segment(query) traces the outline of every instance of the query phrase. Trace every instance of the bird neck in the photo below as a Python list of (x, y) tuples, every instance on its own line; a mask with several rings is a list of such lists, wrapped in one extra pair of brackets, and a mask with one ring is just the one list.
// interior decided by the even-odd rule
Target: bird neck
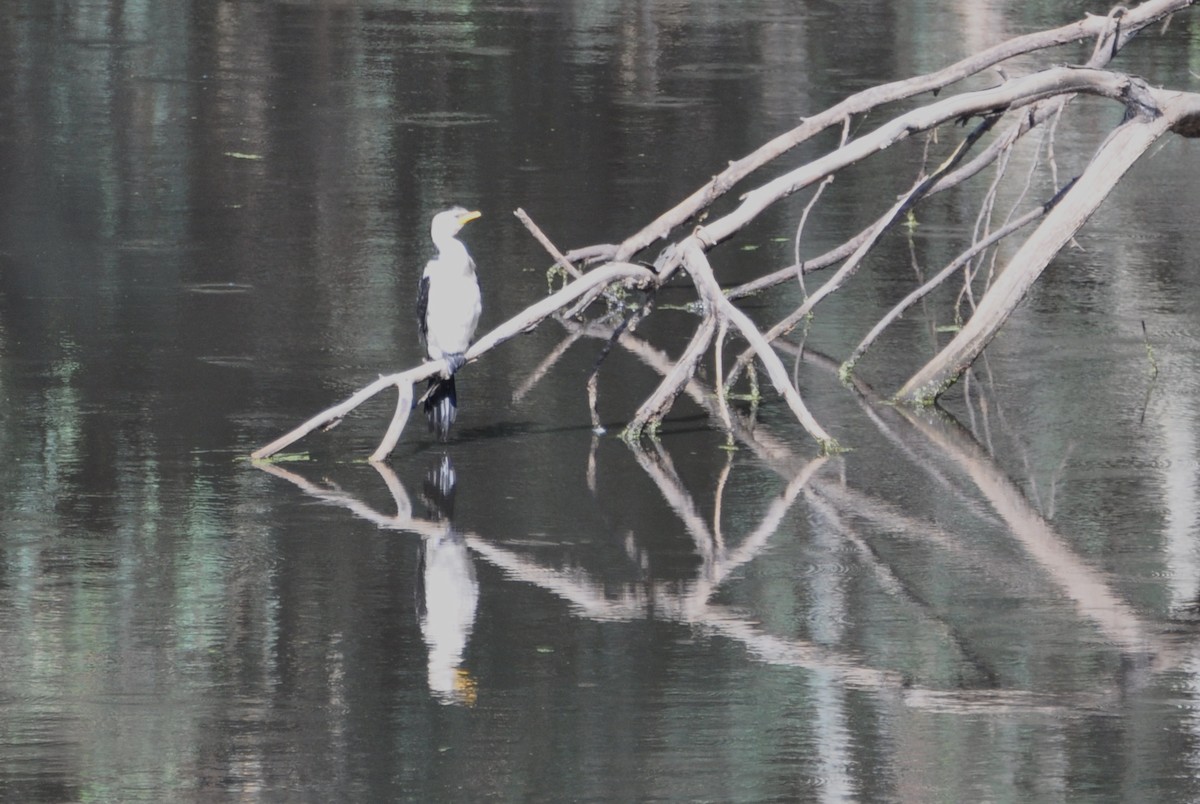
[(434, 240), (439, 252), (439, 261), (448, 264), (460, 264), (468, 267), (472, 264), (464, 244), (453, 236), (448, 236)]

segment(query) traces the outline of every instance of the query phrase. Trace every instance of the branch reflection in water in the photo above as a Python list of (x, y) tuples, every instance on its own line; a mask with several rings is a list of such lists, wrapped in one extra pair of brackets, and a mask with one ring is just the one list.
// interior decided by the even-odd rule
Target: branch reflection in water
[[(394, 515), (384, 514), (343, 489), (320, 485), (276, 463), (256, 462), (257, 468), (290, 482), (317, 500), (342, 507), (382, 528), (413, 533), (421, 537), (426, 558), (423, 563), (424, 601), (427, 611), (421, 620), (430, 652), (430, 688), (436, 694), (469, 704), (475, 699), (474, 683), (459, 666), (473, 621), (478, 589), (467, 550), (504, 571), (510, 578), (537, 585), (571, 604), (578, 614), (600, 621), (627, 621), (651, 616), (701, 626), (744, 643), (754, 654), (767, 661), (803, 667), (832, 674), (854, 687), (900, 689), (903, 681), (898, 674), (866, 667), (858, 660), (833, 649), (802, 640), (779, 638), (763, 633), (757, 623), (709, 600), (734, 570), (755, 558), (766, 546), (799, 493), (828, 459), (818, 458), (800, 468), (782, 494), (768, 506), (757, 528), (730, 547), (715, 547), (710, 529), (697, 514), (685, 520), (703, 560), (695, 579), (688, 584), (666, 583), (650, 578), (627, 584), (617, 591), (581, 568), (561, 569), (549, 567), (479, 535), (455, 530), (447, 520), (415, 517), (409, 495), (391, 467), (379, 461), (370, 464), (383, 479), (397, 508)], [(695, 503), (669, 467), (665, 453), (636, 452), (638, 460), (667, 500), (679, 510), (695, 512)], [(447, 456), (433, 474), (444, 477), (454, 474)]]
[[(1114, 702), (1131, 685), (1179, 664), (1181, 651), (1158, 627), (1142, 618), (1115, 590), (1115, 580), (1077, 555), (977, 441), (947, 416), (928, 417), (889, 405), (858, 379), (852, 384), (869, 420), (944, 492), (947, 500), (992, 527), (1000, 527), (1044, 573), (1042, 578), (1023, 579), (1022, 584), (1056, 587), (1126, 661), (1132, 672), (1084, 691), (1047, 695), (1006, 687), (978, 645), (957, 626), (953, 612), (924, 602), (906, 566), (892, 564), (872, 546), (880, 534), (925, 545), (945, 560), (968, 565), (988, 582), (1005, 582), (1013, 568), (986, 551), (987, 545), (898, 511), (894, 505), (827, 471), (836, 458), (801, 459), (767, 428), (740, 414), (722, 415), (712, 390), (693, 378), (683, 390), (784, 482), (778, 494), (764, 505), (755, 526), (740, 534), (722, 533), (719, 511), (727, 470), (719, 473), (712, 518), (704, 517), (661, 441), (648, 450), (631, 446), (636, 463), (678, 517), (701, 562), (690, 581), (681, 584), (648, 577), (621, 584), (606, 583), (603, 573), (579, 566), (553, 567), (497, 542), (495, 534), (483, 535), (453, 528), (454, 469), (445, 455), (427, 478), (425, 498), (433, 513), (428, 517), (415, 517), (407, 492), (390, 465), (372, 462), (391, 495), (397, 512), (389, 517), (340, 489), (318, 485), (275, 463), (255, 464), (326, 503), (339, 505), (385, 529), (414, 533), (422, 539), (422, 629), (429, 652), (429, 687), (438, 700), (470, 704), (476, 699), (475, 683), (461, 666), (479, 595), (472, 555), (500, 569), (511, 579), (536, 585), (569, 603), (578, 615), (598, 621), (670, 620), (735, 640), (760, 661), (809, 670), (832, 702), (841, 695), (828, 684), (870, 690), (909, 709), (1000, 714), (1013, 709), (1078, 713)], [(737, 569), (760, 557), (800, 496), (824, 534), (850, 544), (884, 592), (918, 613), (924, 627), (957, 650), (965, 667), (973, 668), (958, 689), (934, 689), (890, 669), (882, 669), (828, 640), (818, 642), (770, 633), (757, 619), (712, 600)], [(615, 341), (660, 374), (672, 369), (669, 357), (625, 331)], [(562, 352), (581, 337), (612, 338), (617, 330), (591, 325), (581, 328), (564, 321), (569, 331)], [(794, 350), (796, 360), (836, 373), (837, 363), (809, 350)], [(595, 476), (597, 436), (587, 459), (589, 479)], [(857, 523), (868, 523), (875, 529), (867, 535)], [(1081, 630), (1081, 645), (1090, 641), (1085, 629)], [(535, 384), (542, 365), (523, 390)]]
[[(1116, 580), (1077, 555), (982, 445), (943, 410), (934, 416), (894, 407), (856, 376), (851, 382), (864, 412), (880, 432), (966, 511), (994, 526), (1001, 526), (1050, 581), (1124, 658), (1129, 672), (1115, 686), (1101, 687), (1062, 703), (1086, 707), (1121, 694), (1128, 684), (1144, 684), (1150, 676), (1177, 667), (1184, 658), (1179, 640), (1139, 615), (1115, 590)], [(772, 507), (782, 502), (784, 513), (801, 488), (810, 507), (855, 548), (874, 572), (882, 588), (913, 603), (928, 617), (928, 624), (959, 647), (969, 663), (974, 651), (962, 641), (954, 625), (907, 590), (903, 577), (882, 561), (848, 522), (865, 519), (889, 534), (920, 541), (1002, 580), (1012, 567), (980, 554), (981, 547), (930, 522), (913, 519), (885, 500), (822, 476), (810, 477), (788, 445), (745, 416), (728, 416), (719, 409), (715, 391), (692, 378), (683, 392), (790, 485)], [(656, 458), (635, 449), (639, 462), (691, 533), (706, 570), (697, 583), (699, 597), (706, 600), (734, 566), (754, 558), (779, 521), (769, 511), (760, 527), (732, 553), (725, 550), (717, 522), (707, 529), (676, 478), (660, 445), (656, 445)], [(1044, 705), (1028, 693), (1017, 691), (932, 691), (908, 686), (904, 695), (908, 704), (962, 709)], [(672, 369), (670, 357), (631, 333), (601, 324), (560, 321), (568, 332), (559, 356), (581, 336), (614, 340), (643, 363), (663, 375)], [(769, 636), (728, 633), (730, 620), (715, 619), (717, 629), (743, 641), (763, 659), (808, 665), (814, 655), (773, 641)], [(776, 346), (802, 362), (837, 375), (838, 362), (812, 351), (778, 340)], [(525, 394), (547, 368), (544, 364), (517, 394)], [(996, 680), (989, 667), (977, 668), (990, 683)], [(720, 544), (719, 560), (708, 546)], [(867, 687), (887, 682), (881, 677)], [(960, 481), (964, 475), (974, 490)]]
[[(1145, 675), (1175, 669), (1185, 658), (1185, 646), (1179, 635), (1174, 639), (1161, 628), (1142, 618), (1114, 589), (1116, 579), (1082, 559), (1029, 500), (1012, 478), (998, 465), (991, 452), (945, 411), (925, 412), (887, 404), (871, 387), (856, 378), (852, 384), (861, 404), (882, 433), (891, 440), (910, 445), (921, 443), (946, 463), (957, 468), (989, 505), (981, 515), (1002, 524), (1016, 542), (1073, 605), (1139, 673), (1133, 673), (1135, 683), (1145, 683)], [(975, 505), (973, 496), (947, 475), (936, 471), (929, 460), (913, 459), (916, 466), (931, 473), (940, 484), (966, 505)], [(836, 362), (806, 349), (797, 357), (836, 373)]]
[[(388, 488), (396, 507), (395, 515), (386, 515), (340, 489), (318, 485), (279, 464), (257, 463), (260, 469), (288, 481), (319, 501), (341, 506), (385, 529), (414, 533), (422, 539), (425, 556), (422, 575), (425, 586), (422, 629), (429, 651), (429, 687), (442, 702), (475, 703), (476, 686), (461, 664), (473, 622), (478, 593), (469, 552), (500, 569), (513, 580), (534, 584), (568, 602), (579, 616), (610, 622), (655, 618), (679, 622), (739, 642), (759, 661), (811, 671), (823, 686), (831, 682), (850, 688), (871, 690), (908, 707), (946, 711), (1058, 710), (1060, 703), (1019, 690), (974, 689), (944, 690), (925, 688), (896, 672), (869, 666), (859, 656), (830, 645), (768, 633), (758, 620), (711, 600), (735, 570), (760, 556), (798, 497), (804, 492), (815, 510), (828, 512), (831, 506), (863, 504), (862, 493), (839, 495), (840, 482), (819, 477), (830, 458), (818, 458), (799, 466), (777, 497), (766, 505), (756, 527), (724, 544), (715, 535), (717, 529), (700, 515), (693, 498), (674, 471), (668, 453), (660, 446), (653, 452), (634, 450), (637, 462), (679, 516), (702, 561), (691, 582), (680, 584), (648, 578), (615, 587), (578, 566), (563, 569), (546, 565), (479, 534), (456, 531), (443, 517), (452, 512), (442, 494), (430, 519), (414, 516), (409, 495), (390, 465), (371, 463)], [(902, 584), (876, 559), (876, 570), (888, 592), (903, 595)], [(426, 487), (438, 492), (438, 478), (453, 477), (449, 459), (444, 457)], [(861, 546), (863, 540), (840, 528), (835, 533)], [(762, 435), (738, 428), (739, 436), (749, 442)], [(891, 517), (884, 506), (873, 506), (876, 516)], [(915, 522), (911, 528), (927, 535), (930, 528)], [(439, 497), (426, 491), (430, 501)]]

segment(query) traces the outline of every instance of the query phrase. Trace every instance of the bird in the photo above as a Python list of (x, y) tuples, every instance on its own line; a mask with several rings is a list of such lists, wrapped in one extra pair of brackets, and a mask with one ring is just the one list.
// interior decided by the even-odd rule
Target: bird
[(481, 296), (474, 262), (464, 245), (456, 236), (465, 224), (481, 217), (481, 213), (457, 206), (433, 215), (430, 229), (431, 237), (439, 253), (426, 264), (419, 283), (417, 301), (418, 333), (429, 360), (446, 360), (448, 376), (430, 378), (423, 405), (430, 428), (442, 441), (446, 441), (457, 412), (457, 399), (454, 375), (465, 362), (464, 354), (470, 345), (482, 311)]

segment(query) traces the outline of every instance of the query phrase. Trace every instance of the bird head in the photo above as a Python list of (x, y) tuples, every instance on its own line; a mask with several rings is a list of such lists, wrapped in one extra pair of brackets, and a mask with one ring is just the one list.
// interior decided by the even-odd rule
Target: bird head
[(456, 235), (466, 223), (481, 217), (481, 211), (469, 211), (463, 207), (457, 206), (434, 215), (432, 220), (431, 229), (432, 239), (437, 242), (444, 238)]

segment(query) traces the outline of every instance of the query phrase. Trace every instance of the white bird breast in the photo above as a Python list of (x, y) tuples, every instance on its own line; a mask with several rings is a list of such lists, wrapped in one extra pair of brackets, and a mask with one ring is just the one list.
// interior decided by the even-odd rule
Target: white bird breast
[(428, 328), (427, 338), (429, 355), (431, 359), (442, 359), (446, 354), (463, 353), (469, 347), (481, 313), (481, 303), (479, 287), (473, 275), (437, 273), (435, 266), (431, 265), (429, 293), (426, 320)]

